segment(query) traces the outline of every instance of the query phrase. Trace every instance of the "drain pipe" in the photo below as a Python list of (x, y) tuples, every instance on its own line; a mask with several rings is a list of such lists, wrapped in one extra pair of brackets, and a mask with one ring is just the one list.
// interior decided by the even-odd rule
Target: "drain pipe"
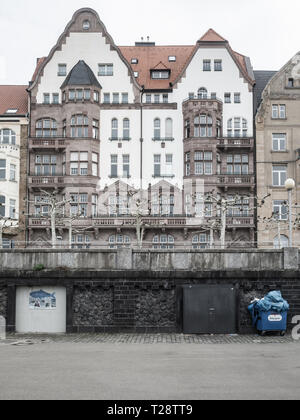
[(143, 135), (143, 96), (145, 92), (145, 88), (146, 87), (142, 86), (141, 96), (140, 103), (141, 101), (140, 108), (140, 188), (141, 192), (143, 188), (143, 140), (144, 142)]

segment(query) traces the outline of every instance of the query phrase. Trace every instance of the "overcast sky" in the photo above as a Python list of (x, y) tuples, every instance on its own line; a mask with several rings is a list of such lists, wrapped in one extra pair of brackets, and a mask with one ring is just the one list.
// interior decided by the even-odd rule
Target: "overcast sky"
[(53, 46), (76, 10), (83, 7), (90, 7), (96, 10), (117, 45), (132, 45), (143, 37), (148, 37), (159, 45), (193, 45), (211, 27), (230, 42), (233, 49), (250, 57), (255, 70), (278, 70), (294, 55), (300, 50), (300, 2), (296, 0), (178, 0), (112, 0), (108, 1), (90, 0), (15, 0), (7, 2), (0, 1), (0, 84), (27, 84), (33, 74), (36, 58), (47, 55)]

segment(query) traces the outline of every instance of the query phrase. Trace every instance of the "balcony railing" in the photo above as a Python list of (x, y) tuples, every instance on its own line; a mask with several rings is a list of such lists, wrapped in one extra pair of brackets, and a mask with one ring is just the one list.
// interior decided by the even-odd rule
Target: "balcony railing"
[(246, 147), (253, 148), (254, 144), (254, 140), (253, 138), (243, 137), (236, 137), (232, 138), (223, 138), (218, 140), (217, 148), (218, 147), (231, 148), (231, 147), (235, 148)]
[(225, 187), (233, 185), (236, 186), (249, 186), (249, 187), (254, 184), (254, 175), (220, 175), (222, 176), (218, 176), (218, 184)]
[(66, 146), (66, 141), (60, 137), (59, 138), (55, 138), (51, 137), (53, 138), (30, 138), (29, 141), (29, 146), (31, 149), (38, 148), (45, 148), (45, 149), (49, 148), (60, 149), (60, 148), (64, 149)]
[[(197, 223), (198, 218), (189, 216), (158, 216), (145, 216), (142, 220), (147, 227), (158, 228), (164, 228), (166, 227), (178, 229), (183, 228), (189, 228), (193, 229), (205, 225), (204, 219), (207, 222), (211, 218), (199, 218), (199, 223)], [(136, 225), (136, 218), (132, 216), (108, 217), (97, 217), (93, 218), (83, 217), (73, 221), (73, 227), (98, 228), (118, 228), (123, 227), (135, 229)], [(254, 227), (254, 217), (252, 216), (244, 217), (232, 216), (227, 216), (227, 227), (234, 227), (247, 228)], [(35, 216), (29, 218), (29, 227), (36, 228), (47, 228), (51, 226), (50, 217), (33, 217)], [(69, 228), (69, 223), (68, 219), (57, 219), (56, 226), (61, 227)]]
[(64, 184), (65, 180), (66, 179), (62, 176), (29, 176), (29, 185), (32, 186), (44, 186), (42, 187), (59, 185), (61, 186)]

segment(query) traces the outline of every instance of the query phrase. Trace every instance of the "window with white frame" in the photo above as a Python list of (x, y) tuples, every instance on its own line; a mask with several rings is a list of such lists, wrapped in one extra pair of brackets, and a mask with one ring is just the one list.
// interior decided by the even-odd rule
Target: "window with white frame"
[(233, 203), (232, 205), (228, 207), (227, 214), (227, 216), (232, 217), (248, 217), (249, 215), (249, 211), (250, 201), (249, 197), (245, 196), (241, 196), (237, 198), (233, 197), (235, 196), (228, 195), (227, 198), (228, 201)]
[(276, 187), (284, 187), (285, 183), (287, 179), (287, 166), (281, 165), (274, 165), (272, 169), (273, 181), (273, 186)]
[(114, 140), (118, 140), (118, 121), (115, 117), (113, 120), (112, 118), (111, 129), (111, 139)]
[(81, 114), (72, 116), (71, 121), (71, 137), (74, 138), (87, 138), (89, 134), (89, 120), (87, 116), (88, 115)]
[(48, 217), (49, 215), (49, 198), (45, 196), (41, 196), (39, 195), (34, 197), (35, 207), (35, 216), (38, 217)]
[(128, 93), (122, 93), (122, 103), (124, 104), (128, 104), (129, 100), (129, 98)]
[(10, 199), (9, 215), (10, 219), (15, 219), (13, 220), (17, 219), (16, 210), (16, 200), (12, 199)]
[(79, 193), (81, 194), (75, 193), (70, 193), (71, 200), (70, 205), (70, 215), (73, 217), (87, 217), (88, 213), (88, 194), (86, 193)]
[(13, 130), (9, 129), (4, 129), (0, 130), (0, 143), (2, 144), (11, 145), (15, 145), (16, 143), (16, 134)]
[(99, 139), (99, 120), (93, 119), (93, 139)]
[(0, 159), (0, 180), (5, 180), (6, 178), (6, 160), (4, 159)]
[(207, 99), (208, 97), (208, 92), (206, 88), (205, 87), (201, 87), (198, 91), (198, 99)]
[(194, 235), (192, 239), (192, 245), (193, 249), (204, 249), (209, 248), (209, 244), (210, 238), (208, 234), (206, 233), (202, 233), (200, 234)]
[(173, 120), (171, 118), (167, 118), (166, 121), (165, 129), (166, 131), (166, 136), (165, 134), (166, 139), (172, 139), (173, 137)]
[(100, 76), (113, 76), (113, 64), (100, 64), (98, 65), (99, 69), (98, 74)]
[(57, 135), (57, 124), (56, 120), (48, 118), (44, 118), (46, 119), (41, 119), (36, 122), (36, 137), (42, 137), (47, 138), (56, 137)]
[(48, 93), (44, 93), (43, 96), (43, 104), (50, 104), (50, 94)]
[(286, 105), (272, 105), (272, 119), (286, 119)]
[(127, 155), (123, 155), (123, 178), (130, 178), (130, 155), (126, 154)]
[(91, 245), (91, 240), (89, 235), (83, 234), (79, 234), (75, 235), (72, 235), (72, 249), (90, 249)]
[(16, 165), (14, 164), (10, 164), (10, 179), (8, 179), (12, 182), (15, 182), (16, 180)]
[(119, 104), (120, 97), (119, 93), (113, 93), (113, 104)]
[(157, 117), (154, 121), (154, 139), (156, 140), (160, 140), (161, 138), (161, 120), (158, 118)]
[(117, 178), (118, 176), (118, 155), (111, 155), (111, 173), (110, 177), (113, 178)]
[(0, 195), (0, 216), (2, 217), (6, 217), (6, 197), (2, 195)]
[(160, 177), (161, 175), (161, 155), (156, 154), (155, 156), (154, 154), (154, 176), (156, 177)]
[(123, 140), (130, 140), (130, 120), (128, 118), (124, 118), (126, 119), (123, 119)]
[(204, 60), (203, 61), (203, 71), (211, 71), (211, 60), (206, 59)]
[(241, 102), (241, 94), (239, 93), (234, 93), (234, 103), (236, 104), (240, 104)]
[(283, 134), (274, 134), (273, 132), (272, 137), (272, 150), (277, 152), (286, 151), (287, 147), (287, 135), (282, 133)]
[(58, 64), (58, 76), (66, 76), (67, 74), (67, 65), (65, 64)]
[(97, 217), (98, 213), (98, 195), (94, 194), (92, 194), (92, 217)]
[(110, 104), (110, 93), (104, 93), (103, 100), (105, 105), (106, 104)]
[(129, 215), (130, 213), (129, 197), (128, 197), (127, 193), (122, 193), (118, 194), (110, 195), (108, 200), (108, 204), (109, 214), (115, 216), (120, 216)]
[(229, 154), (231, 155), (227, 155), (227, 174), (230, 175), (248, 175), (249, 173), (249, 155), (245, 154), (241, 155), (242, 154), (237, 154), (233, 155)]
[(154, 79), (169, 79), (170, 75), (170, 71), (168, 70), (159, 70), (161, 71), (154, 70), (156, 71), (151, 71), (151, 78)]
[(223, 70), (222, 65), (222, 60), (218, 59), (216, 60), (214, 60), (214, 71), (221, 71)]
[(276, 200), (274, 201), (273, 202), (273, 213), (276, 219), (277, 218), (279, 220), (287, 220), (288, 218), (288, 209), (287, 202), (283, 200)]
[(113, 249), (125, 247), (130, 247), (131, 243), (130, 237), (126, 235), (119, 234), (117, 235), (111, 235), (109, 238), (109, 245), (110, 249)]
[(175, 243), (174, 237), (171, 235), (164, 234), (160, 235), (155, 235), (153, 239), (153, 249), (174, 249)]
[(35, 158), (35, 175), (38, 176), (55, 176), (56, 174), (57, 156), (55, 155), (36, 155)]
[(248, 135), (248, 122), (245, 118), (236, 117), (228, 120), (227, 127), (227, 136), (230, 137), (240, 138), (241, 137), (247, 137)]
[(99, 175), (99, 167), (98, 169), (99, 156), (98, 154), (93, 152), (92, 155), (92, 176), (98, 177)]
[(174, 193), (170, 193), (163, 192), (159, 193), (154, 193), (151, 198), (151, 211), (152, 215), (157, 216), (172, 216), (174, 215), (174, 211), (175, 199)]

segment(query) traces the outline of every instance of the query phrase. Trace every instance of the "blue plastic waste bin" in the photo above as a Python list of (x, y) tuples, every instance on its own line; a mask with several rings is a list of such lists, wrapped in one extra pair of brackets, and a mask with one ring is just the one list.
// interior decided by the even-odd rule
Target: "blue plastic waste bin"
[(287, 302), (283, 299), (280, 292), (270, 292), (265, 298), (259, 301), (252, 303), (248, 308), (249, 311), (252, 317), (253, 325), (263, 336), (267, 332), (277, 332), (284, 336), (287, 330), (287, 318), (289, 306)]

